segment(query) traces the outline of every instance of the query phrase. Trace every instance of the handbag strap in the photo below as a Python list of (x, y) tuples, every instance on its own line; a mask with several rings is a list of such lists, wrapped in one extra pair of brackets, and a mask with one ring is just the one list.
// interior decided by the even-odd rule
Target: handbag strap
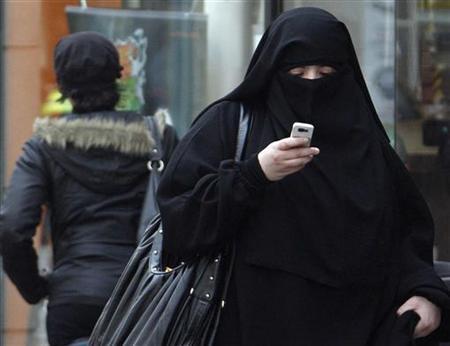
[(149, 133), (152, 135), (154, 143), (154, 147), (151, 151), (150, 155), (150, 159), (148, 165), (149, 170), (152, 171), (156, 168), (158, 168), (154, 170), (159, 173), (163, 170), (164, 166), (162, 159), (163, 155), (162, 135), (159, 129), (154, 116), (144, 116), (144, 122), (146, 123)]
[(243, 154), (249, 127), (249, 122), (250, 117), (249, 112), (245, 112), (244, 106), (241, 102), (240, 105), (240, 116), (238, 132), (237, 136), (237, 140), (235, 156), (235, 161), (240, 161), (242, 158)]
[[(213, 346), (218, 327), (222, 311), (225, 305), (234, 265), (235, 260), (236, 246), (233, 240), (227, 248), (215, 257), (211, 258), (204, 271), (199, 278), (197, 282), (191, 290), (190, 294), (194, 296), (201, 301), (207, 302), (217, 298), (215, 296), (220, 294), (216, 310), (214, 311), (215, 317), (209, 332), (207, 346)], [(243, 159), (245, 147), (252, 119), (251, 111), (246, 111), (242, 102), (240, 105), (240, 117), (237, 137), (235, 157), (235, 161), (239, 161)], [(218, 277), (221, 270), (223, 274), (223, 278)], [(223, 289), (218, 289), (220, 284)]]
[[(191, 291), (191, 293), (201, 300), (209, 301), (215, 298), (213, 294), (218, 293), (215, 289), (216, 285), (216, 276), (220, 269), (220, 266), (224, 265), (224, 258), (227, 257), (226, 265), (227, 269), (223, 283), (223, 288), (221, 296), (221, 306), (225, 306), (225, 298), (228, 288), (232, 272), (232, 268), (234, 263), (235, 253), (235, 245), (233, 241), (227, 248), (226, 254), (223, 252), (211, 260), (208, 264)], [(235, 158), (236, 161), (240, 161), (243, 157), (245, 146), (251, 123), (251, 112), (246, 112), (242, 102), (240, 105), (240, 116), (236, 147)]]
[(161, 173), (164, 168), (164, 162), (162, 161), (163, 151), (162, 141), (160, 132), (154, 116), (145, 116), (144, 121), (153, 140), (153, 147), (149, 154), (149, 159), (147, 163), (147, 167), (150, 172), (150, 174), (144, 199), (137, 233), (137, 239), (140, 240), (148, 228), (150, 222), (159, 212), (159, 207), (156, 201), (156, 191), (159, 184)]

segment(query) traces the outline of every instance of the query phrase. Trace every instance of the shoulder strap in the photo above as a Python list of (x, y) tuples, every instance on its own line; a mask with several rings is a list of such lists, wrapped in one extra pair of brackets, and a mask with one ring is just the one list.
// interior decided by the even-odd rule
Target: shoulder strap
[(150, 133), (151, 134), (154, 141), (154, 148), (150, 154), (150, 159), (152, 162), (161, 160), (163, 156), (163, 151), (162, 140), (160, 132), (154, 116), (146, 116), (145, 115), (144, 120)]
[(149, 160), (147, 164), (148, 169), (151, 171), (143, 203), (139, 225), (137, 233), (137, 239), (140, 240), (149, 226), (150, 222), (155, 216), (159, 214), (159, 207), (156, 201), (156, 192), (159, 184), (161, 172), (164, 168), (164, 164), (162, 160), (163, 154), (161, 135), (154, 117), (152, 116), (145, 116), (144, 120), (151, 135), (154, 141), (154, 147), (149, 154)]
[[(235, 260), (235, 254), (236, 252), (234, 240), (223, 253), (220, 254), (210, 262), (198, 283), (197, 288), (201, 293), (208, 292), (213, 292), (213, 288), (212, 283), (209, 278), (211, 273), (217, 272), (220, 264), (222, 272), (220, 274), (223, 278), (223, 280), (221, 292), (217, 292), (220, 296), (220, 304), (216, 304), (215, 319), (213, 322), (209, 336), (208, 346), (213, 346), (217, 332), (222, 313), (222, 309), (224, 308)], [(235, 156), (235, 160), (238, 161), (242, 159), (247, 138), (251, 124), (252, 116), (251, 111), (246, 111), (242, 103), (240, 105), (240, 118), (237, 139)]]
[(237, 137), (235, 157), (235, 161), (238, 161), (242, 159), (243, 154), (249, 127), (250, 119), (250, 112), (246, 112), (244, 107), (242, 103), (240, 103), (240, 118), (238, 132)]

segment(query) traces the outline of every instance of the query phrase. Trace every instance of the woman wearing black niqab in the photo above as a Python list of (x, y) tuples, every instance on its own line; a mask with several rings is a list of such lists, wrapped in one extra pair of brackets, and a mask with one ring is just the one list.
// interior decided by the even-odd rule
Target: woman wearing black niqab
[[(438, 337), (442, 311), (443, 327), (450, 307), (450, 294), (434, 271), (432, 263), (433, 222), (425, 202), (399, 159), (391, 147), (370, 98), (346, 27), (328, 12), (314, 8), (300, 8), (283, 13), (267, 30), (254, 54), (244, 80), (233, 92), (206, 108), (197, 119), (169, 163), (159, 189), (159, 199), (165, 231), (165, 250), (169, 255), (186, 258), (220, 249), (234, 239), (237, 248), (232, 280), (215, 345), (256, 345), (361, 346), (412, 345), (413, 338), (427, 336), (423, 341)], [(241, 103), (253, 115), (243, 161), (233, 161)], [(292, 123), (300, 121), (316, 126), (310, 148), (300, 139), (289, 138)]]

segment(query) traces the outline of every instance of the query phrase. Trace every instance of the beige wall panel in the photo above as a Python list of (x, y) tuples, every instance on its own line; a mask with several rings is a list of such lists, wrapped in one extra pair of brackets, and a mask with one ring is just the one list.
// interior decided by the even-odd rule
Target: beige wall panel
[(26, 46), (35, 45), (40, 42), (41, 32), (41, 0), (10, 0), (5, 2), (5, 31), (6, 29), (5, 42), (6, 46)]
[[(5, 83), (6, 87), (5, 94), (6, 99), (5, 112), (6, 178), (9, 179), (16, 160), (20, 154), (22, 145), (31, 134), (33, 120), (39, 112), (40, 104), (40, 74), (42, 54), (40, 51), (41, 47), (41, 1), (37, 0), (26, 1), (20, 0), (5, 1), (6, 34), (5, 39)], [(5, 284), (5, 312), (4, 339), (5, 345), (26, 345), (27, 334), (29, 327), (29, 305), (24, 302), (10, 282)]]
[(6, 176), (9, 178), (16, 160), (20, 154), (22, 145), (30, 136), (32, 132), (32, 124), (34, 119), (39, 113), (41, 101), (40, 98), (40, 65), (39, 63), (41, 55), (39, 49), (35, 48), (8, 48), (6, 52), (6, 57), (5, 62), (7, 66), (5, 80), (7, 86), (6, 91), (5, 119), (6, 137), (6, 157), (7, 161)]
[(33, 119), (39, 112), (40, 104), (40, 69), (42, 64), (41, 43), (41, 27), (40, 23), (41, 1), (33, 0), (18, 0), (5, 2), (6, 20), (5, 51), (5, 71), (6, 99), (5, 110), (6, 158), (7, 162), (6, 175), (8, 179), (15, 163), (24, 141), (30, 136)]

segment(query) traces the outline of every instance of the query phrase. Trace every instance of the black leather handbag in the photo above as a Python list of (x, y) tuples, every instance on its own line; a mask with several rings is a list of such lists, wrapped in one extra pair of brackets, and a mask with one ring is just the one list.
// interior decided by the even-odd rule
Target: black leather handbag
[[(94, 329), (88, 344), (94, 346), (132, 345), (171, 346), (204, 346), (213, 344), (225, 299), (234, 259), (234, 246), (230, 245), (218, 255), (201, 257), (189, 263), (181, 263), (173, 268), (165, 268), (162, 257), (163, 227), (158, 214), (147, 229), (118, 282)], [(241, 104), (240, 121), (235, 159), (241, 158), (248, 130), (249, 118)]]

